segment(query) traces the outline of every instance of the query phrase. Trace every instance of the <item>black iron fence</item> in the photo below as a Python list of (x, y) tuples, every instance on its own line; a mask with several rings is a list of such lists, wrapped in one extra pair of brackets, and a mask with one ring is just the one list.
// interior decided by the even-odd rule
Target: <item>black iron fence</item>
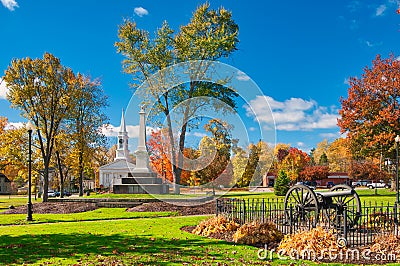
[(374, 237), (385, 234), (390, 234), (399, 235), (399, 230), (398, 226), (399, 210), (398, 204), (385, 204), (363, 203), (361, 207), (361, 213), (354, 205), (342, 206), (338, 206), (330, 208), (306, 211), (299, 211), (296, 205), (285, 206), (283, 200), (259, 199), (234, 199), (219, 198), (216, 203), (216, 211), (217, 215), (223, 215), (241, 224), (248, 222), (273, 222), (282, 233), (287, 234), (291, 234), (300, 231), (310, 230), (317, 226), (321, 226), (327, 230), (331, 230), (341, 239), (346, 242), (348, 246), (365, 246), (373, 242)]

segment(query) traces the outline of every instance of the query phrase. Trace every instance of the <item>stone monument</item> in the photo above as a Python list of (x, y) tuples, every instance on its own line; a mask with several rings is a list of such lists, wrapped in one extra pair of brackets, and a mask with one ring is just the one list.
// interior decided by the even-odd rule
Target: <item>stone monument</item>
[(139, 114), (140, 118), (139, 127), (139, 137), (137, 150), (134, 153), (136, 157), (136, 165), (130, 172), (127, 177), (122, 177), (120, 184), (113, 184), (113, 192), (116, 194), (165, 194), (169, 193), (169, 188), (168, 184), (163, 183), (161, 178), (158, 178), (156, 173), (153, 173), (149, 167), (149, 157), (146, 146), (146, 135), (145, 116), (145, 112), (142, 106)]

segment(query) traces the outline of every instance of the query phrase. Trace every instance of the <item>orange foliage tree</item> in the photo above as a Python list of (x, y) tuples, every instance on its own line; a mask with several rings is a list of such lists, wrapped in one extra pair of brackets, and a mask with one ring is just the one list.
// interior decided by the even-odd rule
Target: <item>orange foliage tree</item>
[(349, 172), (348, 173), (350, 177), (356, 180), (361, 180), (363, 179), (377, 181), (382, 180), (386, 181), (390, 178), (386, 172), (380, 170), (378, 166), (372, 162), (368, 161), (361, 162), (357, 161), (353, 161), (350, 166), (349, 168)]
[(300, 177), (302, 180), (311, 181), (320, 180), (328, 177), (329, 171), (329, 167), (327, 166), (316, 165), (314, 166), (306, 166), (300, 173)]
[(297, 148), (292, 147), (288, 149), (288, 153), (287, 154), (280, 163), (279, 167), (278, 165), (279, 170), (284, 170), (292, 181), (296, 181), (298, 180), (300, 176), (300, 172), (308, 165), (310, 161), (310, 156), (309, 158), (308, 154)]
[[(149, 150), (150, 156), (150, 164), (154, 172), (158, 173), (159, 176), (168, 181), (173, 182), (173, 178), (172, 167), (169, 152), (167, 140), (162, 135), (166, 131), (160, 130), (158, 131), (152, 131), (150, 137), (147, 142), (147, 146)], [(181, 176), (181, 184), (185, 185), (189, 183), (191, 178), (191, 172), (189, 171), (183, 170)], [(195, 156), (195, 152), (191, 149), (185, 148), (183, 153), (185, 157), (191, 158)]]
[(339, 113), (341, 117), (338, 122), (342, 133), (347, 133), (347, 137), (350, 141), (350, 145), (353, 155), (362, 156), (373, 156), (379, 153), (387, 156), (387, 153), (393, 151), (394, 137), (399, 134), (400, 122), (400, 105), (398, 100), (400, 96), (400, 61), (393, 55), (386, 59), (382, 59), (380, 55), (377, 55), (370, 68), (366, 67), (361, 77), (353, 77), (349, 79), (348, 99), (341, 98), (341, 103), (342, 107)]

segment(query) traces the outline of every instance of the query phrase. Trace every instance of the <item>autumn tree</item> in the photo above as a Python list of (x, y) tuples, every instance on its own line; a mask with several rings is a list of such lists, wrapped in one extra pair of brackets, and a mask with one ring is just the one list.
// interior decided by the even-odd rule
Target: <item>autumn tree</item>
[(232, 159), (233, 173), (233, 183), (240, 187), (244, 186), (244, 183), (242, 178), (248, 161), (248, 156), (247, 152), (243, 148), (239, 147), (237, 148), (236, 148)]
[[(329, 147), (329, 144), (326, 138), (324, 140), (318, 143), (316, 148), (313, 151), (313, 155), (314, 161), (316, 164), (320, 164), (328, 163), (324, 160), (328, 159), (326, 155), (327, 151)], [(321, 157), (323, 157), (322, 159), (321, 161)]]
[[(93, 158), (95, 152), (98, 147), (105, 143), (105, 137), (101, 131), (101, 126), (107, 122), (107, 118), (103, 111), (107, 104), (107, 99), (100, 85), (99, 81), (95, 80), (93, 82), (90, 78), (78, 73), (74, 82), (75, 90), (74, 107), (71, 111), (71, 115), (67, 119), (67, 127), (73, 140), (74, 150), (76, 153), (76, 160), (73, 166), (77, 166), (76, 172), (79, 179), (79, 196), (83, 196), (83, 182), (84, 168), (91, 168), (91, 160), (88, 162), (89, 158)], [(87, 161), (85, 165), (85, 160)]]
[(240, 187), (245, 187), (250, 185), (252, 180), (253, 180), (258, 171), (258, 169), (257, 169), (260, 157), (260, 147), (254, 144), (250, 144), (248, 148), (248, 157), (246, 161), (246, 165), (244, 169), (243, 173), (240, 179), (238, 180), (237, 185)]
[(298, 180), (300, 176), (300, 172), (308, 165), (310, 161), (310, 157), (304, 152), (297, 148), (292, 147), (288, 149), (288, 153), (280, 163), (279, 166), (279, 170), (284, 170), (292, 181), (298, 181)]
[(378, 166), (372, 162), (371, 161), (367, 161), (363, 160), (365, 161), (353, 161), (350, 166), (349, 169), (349, 176), (354, 179), (357, 180), (364, 180), (362, 179), (376, 181), (383, 180), (387, 181), (388, 180), (388, 176), (386, 172), (380, 170)]
[(232, 126), (218, 119), (211, 119), (204, 127), (207, 132), (211, 133), (212, 137), (204, 136), (200, 143), (199, 157), (211, 162), (208, 165), (202, 169), (200, 169), (193, 174), (200, 180), (202, 184), (210, 183), (214, 187), (217, 183), (220, 185), (228, 186), (231, 180), (227, 180), (226, 176), (222, 176), (225, 178), (220, 178), (221, 174), (226, 170), (230, 161), (231, 143), (231, 132)]
[[(173, 182), (172, 165), (169, 149), (165, 134), (167, 134), (166, 130), (161, 129), (156, 131), (152, 131), (147, 141), (147, 145), (149, 152), (150, 164), (154, 172), (158, 173), (164, 180), (168, 180), (169, 182)], [(183, 170), (181, 175), (182, 179), (182, 184), (187, 185), (199, 185), (201, 181), (197, 179), (192, 175), (192, 171)], [(184, 155), (186, 158), (195, 159), (198, 157), (197, 150), (189, 148), (185, 148)]]
[[(137, 24), (129, 20), (125, 20), (124, 24), (119, 27), (118, 36), (120, 41), (115, 44), (118, 52), (124, 55), (123, 68), (125, 72), (131, 74), (136, 83), (132, 85), (134, 89), (138, 88), (142, 82), (149, 82), (153, 74), (177, 63), (193, 60), (217, 60), (222, 57), (228, 57), (236, 48), (238, 41), (238, 26), (232, 19), (232, 14), (223, 8), (216, 10), (210, 9), (210, 5), (207, 3), (197, 8), (188, 24), (180, 27), (179, 31), (175, 33), (169, 26), (167, 22), (163, 23), (161, 27), (156, 33), (154, 39), (150, 39), (148, 32), (137, 28)], [(198, 108), (203, 107), (205, 102), (201, 103), (181, 105), (184, 101), (203, 96), (218, 99), (231, 107), (235, 107), (234, 98), (238, 96), (233, 90), (227, 87), (211, 83), (200, 81), (191, 75), (192, 80), (175, 88), (173, 92), (159, 86), (149, 86), (144, 96), (144, 104), (146, 100), (155, 98), (156, 103), (152, 107), (151, 113), (157, 114), (161, 113), (165, 115), (167, 123), (168, 137), (171, 148), (171, 160), (178, 163), (172, 165), (172, 172), (175, 186), (174, 192), (178, 194), (181, 175), (182, 171), (183, 153), (185, 146), (186, 133), (192, 123), (196, 123), (195, 115)], [(173, 128), (170, 113), (177, 105), (181, 108), (180, 112), (179, 135), (178, 145), (176, 145), (173, 135)], [(222, 105), (210, 105), (218, 111)]]
[(329, 167), (327, 166), (319, 165), (315, 165), (313, 166), (307, 166), (300, 172), (300, 176), (299, 174), (301, 180), (311, 181), (320, 180), (328, 177), (329, 173)]
[[(17, 128), (13, 126), (7, 126), (7, 130), (3, 123), (3, 130), (0, 128), (0, 164), (2, 168), (0, 169), (11, 181), (18, 180), (25, 182), (28, 178), (28, 156), (27, 158), (28, 150), (28, 129), (24, 126)], [(32, 181), (35, 185), (39, 176), (39, 170), (42, 169), (42, 165), (40, 161), (40, 155), (37, 149), (32, 149)], [(32, 141), (34, 145), (37, 145), (35, 137)], [(36, 192), (36, 187), (34, 186), (31, 188)]]
[(164, 180), (168, 180), (173, 183), (173, 178), (171, 161), (168, 156), (169, 154), (167, 149), (168, 145), (166, 145), (165, 140), (162, 135), (165, 130), (160, 129), (162, 130), (152, 131), (147, 141), (147, 146), (149, 151), (150, 157), (150, 163), (154, 171), (160, 175)]
[(341, 109), (339, 112), (341, 118), (337, 121), (342, 133), (347, 133), (347, 137), (353, 155), (363, 158), (367, 156), (375, 156), (382, 153), (384, 157), (390, 157), (387, 153), (393, 151), (395, 135), (399, 134), (400, 122), (400, 104), (398, 100), (400, 96), (400, 62), (393, 54), (388, 58), (384, 59), (378, 54), (373, 61), (371, 67), (364, 67), (364, 73), (359, 77), (353, 77), (349, 79), (348, 98), (341, 98)]
[(71, 69), (62, 66), (60, 60), (51, 54), (45, 53), (42, 59), (32, 59), (28, 57), (23, 59), (13, 59), (9, 67), (5, 72), (4, 80), (9, 90), (7, 97), (13, 107), (21, 110), (23, 117), (33, 122), (36, 129), (35, 131), (38, 139), (44, 167), (44, 188), (43, 201), (47, 202), (47, 197), (49, 177), (49, 169), (54, 147), (54, 141), (59, 132), (61, 124), (67, 118), (74, 106), (73, 98), (75, 94), (75, 77)]
[(328, 160), (330, 170), (334, 172), (345, 172), (350, 164), (352, 160), (352, 158), (350, 150), (347, 143), (348, 140), (344, 138), (339, 138), (330, 143), (330, 144), (326, 153)]

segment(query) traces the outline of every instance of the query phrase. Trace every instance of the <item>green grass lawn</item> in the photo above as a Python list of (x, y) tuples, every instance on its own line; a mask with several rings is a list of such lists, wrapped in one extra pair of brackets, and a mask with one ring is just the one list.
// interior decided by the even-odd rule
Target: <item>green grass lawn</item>
[[(0, 197), (0, 212), (5, 210), (9, 208), (10, 205), (12, 205), (16, 207), (19, 206), (27, 204), (27, 196), (22, 196), (12, 195), (8, 196), (2, 195)], [(33, 203), (35, 202), (34, 199), (32, 199)], [(41, 203), (41, 200), (40, 201)]]
[[(90, 212), (70, 214), (33, 214), (34, 222), (28, 224), (25, 220), (27, 215), (10, 215), (0, 214), (0, 265), (19, 265), (23, 264), (42, 265), (50, 264), (55, 265), (219, 265), (264, 265), (268, 263), (275, 265), (321, 265), (319, 263), (285, 260), (279, 260), (275, 254), (273, 261), (264, 261), (257, 258), (258, 248), (244, 245), (238, 245), (220, 240), (211, 239), (194, 235), (180, 230), (181, 226), (196, 225), (208, 216), (196, 216), (180, 217), (172, 212), (147, 213), (127, 212), (123, 209), (118, 208), (112, 209), (102, 208)], [(371, 199), (390, 199), (394, 198), (395, 193), (381, 189), (378, 196), (373, 196), (374, 190), (363, 190), (358, 191), (362, 198)], [(270, 198), (276, 197), (271, 193), (236, 193), (235, 196), (253, 198), (261, 198), (266, 195)], [(17, 202), (22, 202), (27, 198), (17, 198)], [(340, 263), (328, 265), (345, 265)]]
[[(265, 265), (266, 261), (257, 258), (257, 248), (243, 245), (237, 245), (223, 241), (197, 236), (180, 230), (182, 226), (198, 224), (205, 216), (185, 217), (146, 218), (127, 220), (90, 221), (80, 222), (63, 222), (47, 224), (37, 224), (0, 227), (0, 263), (11, 265), (29, 264), (38, 265), (50, 264), (63, 265), (220, 265)], [(270, 264), (275, 265), (305, 265), (302, 261), (278, 260), (276, 257)], [(319, 265), (307, 262), (307, 265)]]
[[(91, 211), (79, 213), (63, 214), (33, 214), (34, 221), (29, 223), (46, 223), (69, 222), (90, 221), (103, 220), (126, 219), (148, 218), (155, 217), (177, 216), (177, 212), (127, 212), (125, 208), (102, 208)], [(26, 214), (0, 214), (0, 225), (16, 225), (29, 224), (26, 220)]]

